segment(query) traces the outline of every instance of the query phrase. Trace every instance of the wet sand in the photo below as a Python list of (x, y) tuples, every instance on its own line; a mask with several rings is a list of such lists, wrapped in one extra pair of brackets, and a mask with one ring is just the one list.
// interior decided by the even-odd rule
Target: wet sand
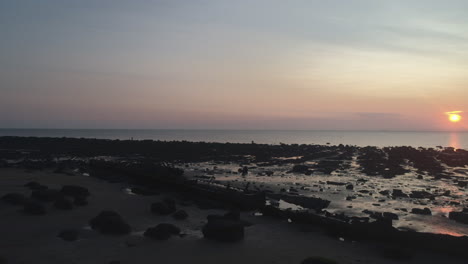
[[(124, 190), (129, 186), (123, 183), (110, 183), (94, 178), (81, 175), (68, 175), (47, 171), (27, 172), (21, 169), (0, 169), (0, 194), (19, 192), (29, 195), (30, 191), (22, 185), (30, 181), (37, 181), (51, 188), (58, 188), (66, 184), (74, 184), (88, 188), (91, 194), (88, 205), (68, 211), (61, 211), (47, 204), (47, 214), (40, 216), (26, 215), (21, 208), (0, 202), (0, 256), (9, 263), (106, 263), (115, 260), (125, 263), (277, 263), (298, 263), (310, 256), (320, 256), (333, 259), (339, 263), (395, 263), (395, 261), (384, 258), (382, 252), (386, 245), (347, 242), (328, 236), (321, 230), (260, 216), (254, 216), (254, 212), (242, 212), (241, 218), (254, 224), (245, 229), (245, 240), (235, 243), (222, 243), (204, 239), (201, 230), (206, 221), (206, 215), (227, 212), (222, 210), (202, 210), (194, 205), (181, 206), (179, 202), (176, 207), (186, 210), (189, 216), (187, 220), (175, 220), (170, 216), (158, 216), (150, 212), (150, 204), (166, 197), (172, 197), (181, 202), (177, 193), (164, 193), (154, 196), (143, 196), (130, 194)], [(119, 236), (101, 234), (87, 227), (89, 220), (105, 209), (116, 210), (132, 227), (132, 234)], [(143, 230), (160, 223), (172, 223), (178, 226), (186, 236), (182, 237), (172, 237), (166, 241), (156, 241), (142, 236)], [(431, 252), (415, 251), (413, 258), (405, 263), (466, 263), (464, 259), (442, 255)], [(60, 231), (69, 228), (80, 228), (80, 240), (68, 242), (56, 237)]]

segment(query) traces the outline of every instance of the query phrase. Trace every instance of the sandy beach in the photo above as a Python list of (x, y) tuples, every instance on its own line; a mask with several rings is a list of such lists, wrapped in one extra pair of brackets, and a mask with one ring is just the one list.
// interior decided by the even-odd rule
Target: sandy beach
[[(201, 230), (208, 214), (221, 214), (227, 212), (222, 210), (202, 210), (186, 202), (181, 205), (180, 194), (166, 192), (153, 196), (144, 196), (129, 194), (125, 189), (129, 186), (123, 183), (112, 183), (79, 174), (73, 175), (42, 171), (30, 172), (20, 169), (0, 169), (1, 194), (17, 192), (29, 195), (30, 191), (22, 185), (33, 180), (52, 188), (59, 188), (65, 184), (82, 186), (90, 190), (89, 205), (65, 211), (56, 209), (49, 203), (46, 215), (26, 215), (21, 208), (0, 202), (0, 232), (2, 236), (0, 248), (0, 255), (4, 263), (110, 263), (115, 260), (124, 263), (298, 263), (309, 256), (320, 256), (335, 260), (339, 263), (395, 263), (395, 260), (384, 258), (386, 244), (347, 242), (328, 236), (319, 228), (308, 227), (255, 215), (252, 211), (242, 212), (240, 218), (253, 224), (245, 229), (245, 240), (234, 243), (222, 243), (204, 239)], [(116, 210), (131, 226), (132, 233), (128, 235), (105, 235), (91, 229), (88, 222), (101, 211), (106, 210)], [(160, 216), (150, 213), (150, 203), (172, 196), (177, 202), (177, 208), (185, 210), (189, 217), (185, 220), (176, 220), (169, 216)], [(156, 241), (141, 235), (146, 229), (160, 223), (172, 223), (180, 228), (182, 236), (174, 236), (166, 241)], [(408, 263), (466, 263), (464, 259), (422, 251), (414, 251)], [(79, 230), (79, 239), (73, 242), (65, 241), (57, 236), (60, 231), (71, 228)]]

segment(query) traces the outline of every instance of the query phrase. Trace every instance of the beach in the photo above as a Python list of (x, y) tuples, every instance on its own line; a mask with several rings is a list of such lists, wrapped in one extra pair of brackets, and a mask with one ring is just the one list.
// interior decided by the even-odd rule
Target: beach
[[(8, 138), (1, 138), (0, 186), (0, 224), (2, 236), (0, 259), (4, 263), (214, 263), (300, 263), (310, 257), (318, 257), (339, 263), (465, 263), (467, 239), (465, 219), (466, 195), (465, 152), (451, 149), (395, 149), (349, 146), (236, 144), (48, 138)], [(403, 153), (412, 153), (413, 162), (402, 159)]]
[[(27, 172), (17, 169), (0, 169), (2, 183), (0, 193), (13, 192), (29, 193), (23, 185), (30, 181), (37, 181), (53, 188), (58, 188), (64, 184), (74, 184), (87, 187), (90, 191), (89, 205), (68, 211), (61, 211), (48, 206), (48, 214), (41, 216), (27, 215), (17, 207), (1, 204), (1, 223), (2, 243), (0, 255), (10, 263), (109, 263), (114, 260), (125, 263), (220, 263), (299, 263), (305, 258), (316, 255), (333, 259), (341, 263), (395, 263), (382, 256), (386, 244), (376, 244), (347, 242), (328, 236), (319, 228), (308, 228), (283, 221), (255, 216), (250, 212), (243, 212), (241, 218), (254, 224), (246, 229), (245, 239), (238, 243), (220, 243), (203, 239), (200, 229), (205, 222), (208, 214), (224, 213), (224, 210), (201, 210), (193, 205), (179, 206), (188, 212), (188, 220), (178, 221), (169, 216), (156, 216), (149, 211), (150, 203), (165, 197), (177, 198), (177, 194), (168, 192), (155, 196), (146, 196), (132, 195), (125, 192), (126, 185), (119, 183), (112, 184), (95, 178), (78, 175), (55, 174), (49, 171), (37, 172)], [(89, 229), (88, 221), (103, 209), (112, 209), (118, 211), (132, 227), (132, 233), (125, 236), (103, 235)], [(156, 241), (143, 237), (141, 233), (147, 228), (159, 223), (172, 223), (180, 227), (183, 233), (188, 234), (183, 237), (172, 237), (166, 241)], [(421, 251), (415, 253), (410, 263), (464, 263), (464, 259)], [(73, 242), (64, 241), (56, 236), (60, 231), (67, 228), (79, 229), (81, 238)]]

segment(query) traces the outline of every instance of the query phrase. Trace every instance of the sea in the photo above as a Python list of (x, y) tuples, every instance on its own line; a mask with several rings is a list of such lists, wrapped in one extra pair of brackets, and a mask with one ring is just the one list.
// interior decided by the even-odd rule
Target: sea
[(50, 137), (95, 138), (101, 139), (140, 140), (185, 141), (201, 142), (238, 143), (282, 144), (318, 144), (322, 145), (326, 144), (337, 145), (339, 144), (361, 146), (375, 146), (380, 147), (391, 146), (434, 147), (453, 147), (457, 149), (468, 149), (468, 132), (416, 131), (346, 131), (302, 130), (195, 130), (173, 129), (0, 129), (0, 136)]

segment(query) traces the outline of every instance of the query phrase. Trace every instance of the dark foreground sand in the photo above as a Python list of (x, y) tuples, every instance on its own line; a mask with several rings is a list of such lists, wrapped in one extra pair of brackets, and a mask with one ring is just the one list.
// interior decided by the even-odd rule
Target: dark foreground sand
[[(383, 245), (375, 245), (340, 241), (326, 235), (320, 230), (306, 229), (302, 226), (264, 217), (253, 216), (253, 212), (243, 212), (241, 217), (255, 225), (246, 228), (244, 241), (236, 243), (221, 243), (204, 239), (201, 230), (208, 214), (226, 212), (221, 210), (202, 210), (194, 205), (178, 206), (188, 212), (189, 216), (188, 220), (175, 220), (170, 216), (158, 216), (150, 212), (150, 204), (165, 197), (173, 197), (177, 200), (177, 194), (164, 193), (156, 196), (147, 196), (131, 195), (122, 190), (128, 186), (118, 183), (112, 184), (98, 179), (79, 175), (73, 176), (48, 172), (27, 172), (17, 169), (0, 169), (0, 195), (12, 192), (20, 192), (29, 195), (30, 191), (22, 185), (30, 181), (37, 181), (52, 188), (59, 188), (65, 184), (74, 184), (84, 186), (90, 190), (89, 205), (75, 208), (70, 211), (61, 211), (48, 204), (48, 214), (41, 216), (26, 215), (21, 208), (0, 202), (0, 258), (7, 263), (94, 263), (108, 263), (114, 259), (124, 263), (253, 263), (299, 263), (305, 258), (311, 256), (321, 256), (336, 260), (339, 263), (468, 263), (463, 259), (426, 252), (415, 252), (412, 260), (402, 261), (389, 260), (382, 256)], [(88, 221), (104, 209), (116, 210), (132, 226), (133, 234), (123, 236), (103, 235), (88, 228)], [(172, 223), (180, 227), (186, 237), (172, 237), (166, 241), (156, 241), (142, 236), (143, 231), (160, 223)], [(60, 231), (69, 228), (81, 228), (80, 241), (66, 242), (56, 236)]]

